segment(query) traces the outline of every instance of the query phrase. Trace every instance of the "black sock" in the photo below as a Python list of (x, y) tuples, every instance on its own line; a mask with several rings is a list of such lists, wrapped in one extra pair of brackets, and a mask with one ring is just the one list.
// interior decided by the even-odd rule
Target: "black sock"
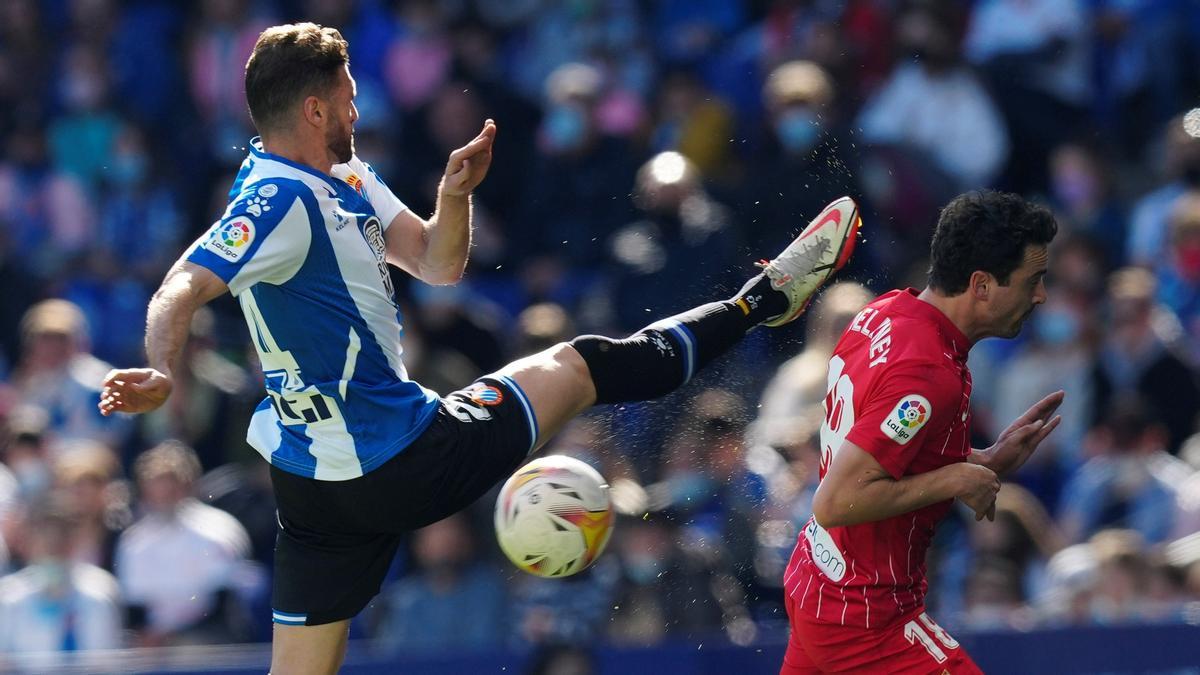
[(789, 303), (788, 298), (781, 292), (774, 289), (765, 274), (759, 274), (747, 282), (731, 301), (744, 313), (753, 326), (784, 313), (788, 309)]
[[(745, 333), (759, 323), (733, 300), (707, 304), (650, 325), (624, 340), (591, 335), (578, 337), (571, 343), (588, 365), (597, 393), (597, 403), (614, 403), (646, 400), (663, 396), (685, 383), (698, 371), (743, 338)], [(786, 310), (786, 301), (783, 308), (766, 317), (774, 316)], [(782, 297), (781, 293), (771, 290), (772, 294)]]

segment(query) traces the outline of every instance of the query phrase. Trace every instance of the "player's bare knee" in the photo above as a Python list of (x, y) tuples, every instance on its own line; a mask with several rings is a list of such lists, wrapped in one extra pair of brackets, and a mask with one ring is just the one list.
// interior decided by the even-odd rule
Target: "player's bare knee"
[(563, 379), (569, 381), (573, 397), (580, 402), (580, 407), (588, 407), (595, 402), (596, 394), (588, 364), (571, 343), (562, 342), (549, 349), (557, 367), (561, 370)]

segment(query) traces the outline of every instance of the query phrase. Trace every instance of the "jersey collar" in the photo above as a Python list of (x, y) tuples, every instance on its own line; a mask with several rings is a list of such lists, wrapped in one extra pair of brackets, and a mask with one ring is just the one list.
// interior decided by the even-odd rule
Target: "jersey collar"
[(321, 179), (336, 189), (345, 183), (325, 173), (318, 171), (310, 166), (299, 163), (281, 156), (267, 152), (263, 149), (261, 136), (256, 136), (251, 139), (249, 146), (250, 152), (255, 158), (276, 162)]
[(970, 347), (970, 342), (962, 331), (940, 310), (931, 304), (919, 299), (920, 291), (910, 287), (898, 292), (894, 301), (904, 313), (929, 320), (937, 326), (939, 333), (949, 350), (958, 360), (966, 361)]

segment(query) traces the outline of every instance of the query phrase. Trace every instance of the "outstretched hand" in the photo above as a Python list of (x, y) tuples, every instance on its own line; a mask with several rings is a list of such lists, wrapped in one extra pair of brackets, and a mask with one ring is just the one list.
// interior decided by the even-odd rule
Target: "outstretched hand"
[(983, 452), (979, 462), (991, 469), (997, 474), (1003, 476), (1019, 469), (1028, 459), (1040, 444), (1061, 422), (1061, 416), (1053, 416), (1065, 398), (1065, 393), (1061, 390), (1048, 395), (1031, 407), (1000, 434), (995, 444)]
[(488, 172), (492, 158), (492, 150), (497, 130), (495, 122), (487, 118), (480, 133), (468, 143), (450, 153), (441, 188), (443, 193), (452, 196), (465, 196), (474, 190), (482, 181)]
[(136, 413), (145, 413), (156, 409), (164, 403), (170, 394), (173, 386), (170, 378), (158, 370), (147, 368), (111, 370), (104, 379), (98, 407), (102, 415), (107, 416), (115, 412)]

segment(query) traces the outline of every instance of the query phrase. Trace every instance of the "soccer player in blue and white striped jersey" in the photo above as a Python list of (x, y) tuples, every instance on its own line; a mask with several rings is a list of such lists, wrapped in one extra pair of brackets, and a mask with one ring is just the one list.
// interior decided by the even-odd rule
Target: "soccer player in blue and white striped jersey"
[(386, 267), (391, 262), (426, 284), (456, 283), (463, 275), (470, 243), (471, 193), (487, 174), (498, 127), (488, 119), (476, 137), (450, 154), (431, 219), (413, 214), (354, 153), (352, 131), (357, 115), (345, 41), (335, 29), (297, 23), (264, 30), (246, 66), (246, 100), (259, 133), (236, 179), (226, 213), (174, 264), (150, 303), (146, 332), (147, 368), (116, 369), (106, 377), (99, 405), (102, 413), (151, 411), (166, 401), (194, 311), (226, 291), (239, 299), (264, 371), (266, 396), (253, 415), (247, 439), (270, 463), (279, 524), (272, 603), (275, 631), (271, 670), (275, 674), (336, 672), (343, 656), (349, 622), (377, 593), (404, 534), (463, 509), (516, 469), (571, 418), (593, 404), (653, 399), (677, 388), (757, 325), (780, 326), (798, 317), (820, 285), (849, 259), (859, 222), (855, 205), (848, 197), (835, 201), (735, 296), (658, 322), (623, 340), (586, 335), (515, 362), (444, 398), (408, 379), (401, 351), (401, 318)]

